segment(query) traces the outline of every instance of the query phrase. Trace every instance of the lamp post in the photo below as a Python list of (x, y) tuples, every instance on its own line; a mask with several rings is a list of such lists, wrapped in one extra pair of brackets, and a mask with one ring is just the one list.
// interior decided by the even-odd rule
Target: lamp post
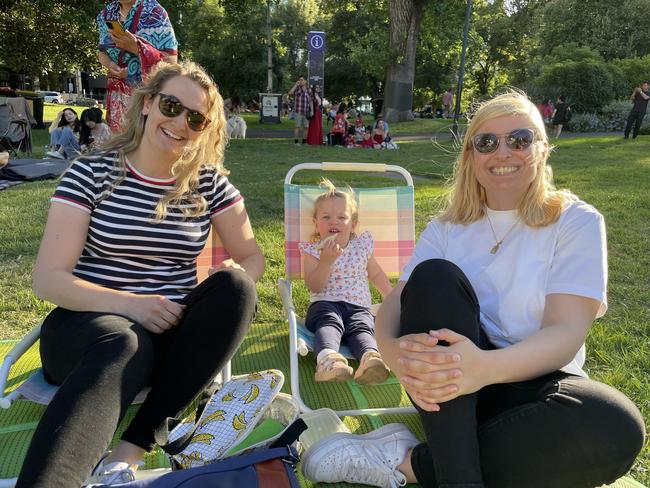
[(456, 93), (456, 99), (454, 113), (454, 121), (452, 127), (452, 134), (457, 140), (459, 136), (458, 129), (458, 121), (460, 114), (460, 107), (464, 74), (466, 53), (469, 29), (469, 25), (471, 17), (472, 7), (472, 0), (467, 0), (464, 25), (461, 56)]
[(267, 93), (272, 93), (273, 87), (273, 73), (272, 50), (272, 40), (271, 17), (271, 0), (267, 0), (267, 66), (267, 88), (266, 86)]

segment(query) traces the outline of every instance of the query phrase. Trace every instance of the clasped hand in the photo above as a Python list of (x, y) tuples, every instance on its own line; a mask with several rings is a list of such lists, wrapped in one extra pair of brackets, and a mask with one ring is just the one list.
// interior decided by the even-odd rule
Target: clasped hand
[[(397, 363), (392, 369), (414, 402), (425, 411), (440, 411), (440, 404), (477, 391), (488, 384), (486, 352), (480, 349), (469, 339), (448, 329), (441, 329), (427, 333), (411, 334), (394, 339), (397, 347)], [(447, 341), (448, 346), (440, 346), (439, 341)]]

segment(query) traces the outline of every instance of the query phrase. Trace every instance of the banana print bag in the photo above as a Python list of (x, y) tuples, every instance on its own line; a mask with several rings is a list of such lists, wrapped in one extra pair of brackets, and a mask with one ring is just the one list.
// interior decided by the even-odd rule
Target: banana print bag
[[(299, 409), (290, 395), (279, 393), (285, 378), (280, 370), (271, 369), (264, 371), (232, 377), (220, 390), (211, 395), (199, 417), (195, 422), (180, 422), (168, 433), (167, 442), (159, 443), (170, 456), (173, 467), (184, 469), (205, 465), (234, 454), (241, 454), (268, 447), (275, 440), (281, 436), (298, 416)], [(254, 428), (266, 419), (272, 419), (280, 423), (284, 429), (282, 433), (256, 443), (236, 452), (232, 452), (233, 448), (241, 444), (247, 438)]]

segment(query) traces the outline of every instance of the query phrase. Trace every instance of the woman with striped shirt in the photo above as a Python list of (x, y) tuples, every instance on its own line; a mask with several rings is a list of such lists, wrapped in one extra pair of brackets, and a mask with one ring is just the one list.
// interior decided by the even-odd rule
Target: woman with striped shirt
[[(32, 440), (17, 487), (79, 487), (93, 470), (87, 482), (109, 485), (132, 480), (134, 467), (154, 444), (154, 432), (166, 418), (179, 414), (225, 365), (243, 339), (254, 316), (256, 298), (255, 283), (263, 273), (264, 259), (256, 243), (240, 192), (228, 181), (222, 162), (227, 139), (222, 99), (212, 80), (196, 63), (161, 64), (133, 97), (123, 131), (108, 142), (102, 152), (76, 160), (63, 177), (54, 195), (34, 273), (35, 294), (57, 305), (42, 324), (41, 357), (47, 380), (61, 387), (47, 409)], [(231, 258), (196, 287), (196, 259), (205, 244), (210, 228), (219, 234)], [(149, 394), (113, 451), (101, 457), (122, 417), (135, 395), (145, 386), (152, 386)]]

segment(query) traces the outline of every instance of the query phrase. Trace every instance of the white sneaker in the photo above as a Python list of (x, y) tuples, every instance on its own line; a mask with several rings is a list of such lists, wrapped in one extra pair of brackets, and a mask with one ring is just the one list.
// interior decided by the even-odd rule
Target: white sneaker
[(94, 486), (108, 486), (135, 481), (135, 472), (137, 469), (137, 465), (132, 465), (125, 462), (117, 462), (106, 464), (103, 462), (109, 453), (106, 453), (99, 462), (92, 472), (90, 476), (85, 482), (83, 486), (87, 488)]
[(360, 435), (345, 433), (336, 433), (317, 442), (307, 451), (302, 460), (301, 469), (305, 477), (315, 482), (339, 482), (358, 483), (385, 488), (397, 488), (406, 484), (406, 477), (396, 469), (404, 460), (408, 450), (421, 443), (403, 424), (393, 423), (382, 427), (368, 434)]

